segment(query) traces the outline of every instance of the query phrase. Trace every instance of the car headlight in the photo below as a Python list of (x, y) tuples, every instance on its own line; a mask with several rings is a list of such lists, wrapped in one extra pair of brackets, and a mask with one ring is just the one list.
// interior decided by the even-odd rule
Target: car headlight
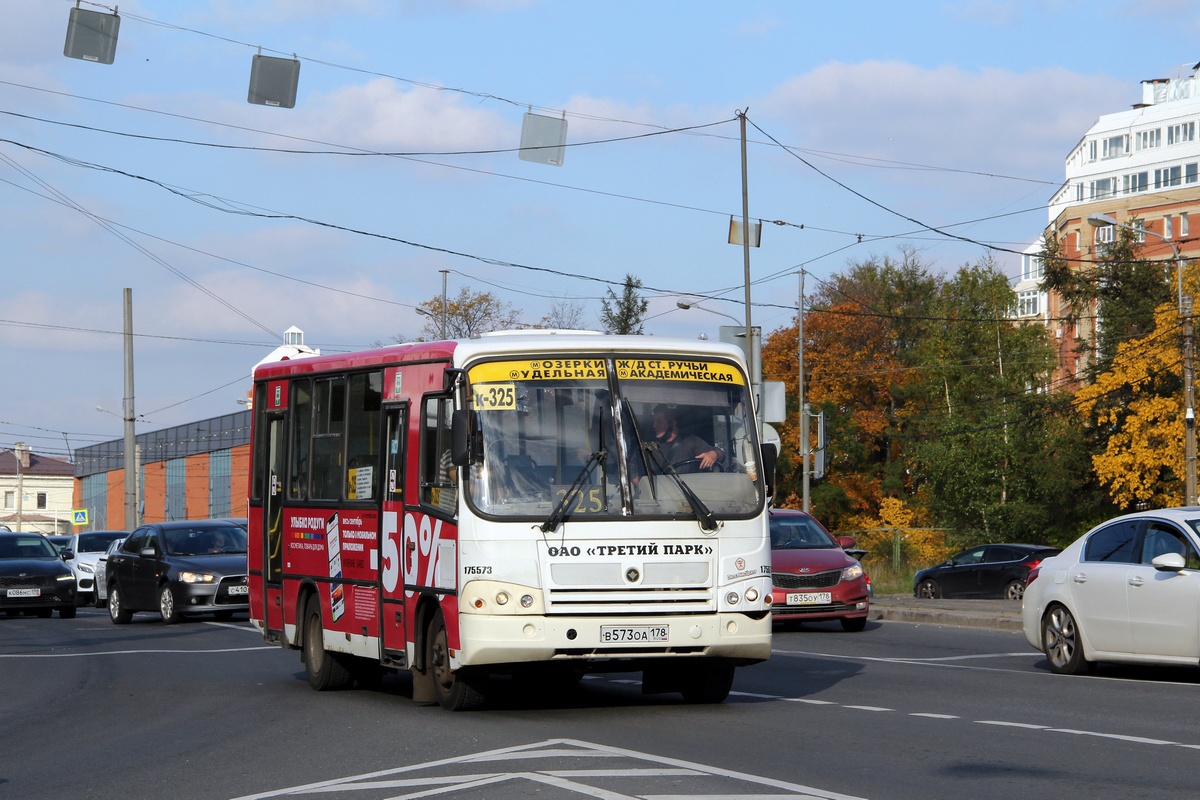
[(854, 565), (844, 568), (841, 575), (841, 580), (846, 581), (854, 580), (859, 578), (865, 573), (860, 563), (855, 563)]
[(185, 571), (180, 574), (180, 580), (185, 583), (212, 583), (216, 579), (214, 575), (206, 573), (198, 573), (189, 571)]
[(62, 574), (57, 576), (57, 581), (75, 581), (76, 578), (73, 572), (66, 574)]
[(94, 574), (94, 568), (90, 565), (85, 563), (81, 563), (77, 565), (77, 571), (86, 574)]

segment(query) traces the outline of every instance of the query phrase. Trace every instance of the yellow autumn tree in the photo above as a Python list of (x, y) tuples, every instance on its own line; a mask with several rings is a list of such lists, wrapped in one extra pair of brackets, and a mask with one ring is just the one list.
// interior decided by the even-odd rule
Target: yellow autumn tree
[(854, 522), (861, 527), (856, 535), (857, 545), (869, 552), (872, 560), (886, 562), (893, 557), (897, 536), (899, 536), (901, 558), (905, 563), (919, 565), (939, 563), (949, 555), (944, 532), (928, 528), (912, 527), (916, 516), (916, 511), (902, 500), (894, 497), (886, 497), (880, 501), (878, 518), (866, 516), (856, 517)]
[(1184, 422), (1181, 402), (1182, 386), (1182, 363), (1180, 341), (1180, 322), (1176, 303), (1160, 305), (1155, 313), (1156, 327), (1150, 336), (1120, 343), (1109, 370), (1097, 376), (1095, 382), (1081, 389), (1076, 398), (1079, 409), (1107, 438), (1103, 451), (1093, 456), (1093, 468), (1115, 504), (1125, 508), (1144, 503), (1154, 507), (1180, 506), (1184, 499)]

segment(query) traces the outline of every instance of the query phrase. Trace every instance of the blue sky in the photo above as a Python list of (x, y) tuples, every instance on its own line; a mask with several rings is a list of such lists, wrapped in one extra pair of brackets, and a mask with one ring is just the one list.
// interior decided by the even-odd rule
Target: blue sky
[[(792, 322), (801, 268), (810, 287), (853, 262), (914, 249), (930, 267), (944, 273), (991, 255), (1010, 276), (1047, 221), (1046, 202), (1063, 179), (1063, 158), (1100, 115), (1125, 109), (1140, 99), (1140, 80), (1185, 75), (1199, 59), (1200, 7), (1184, 0), (1003, 2), (659, 2), (516, 0), (240, 0), (123, 2), (115, 63), (107, 66), (62, 56), (72, 0), (4, 0), (0, 44), (0, 235), (5, 243), (0, 333), (7, 358), (0, 412), (0, 448), (23, 440), (46, 455), (122, 436), (122, 288), (134, 290), (136, 412), (141, 432), (237, 411), (252, 368), (293, 324), (326, 353), (423, 333), (413, 306), (439, 294), (444, 269), (450, 290), (491, 291), (535, 323), (559, 303), (580, 308), (583, 327), (598, 327), (599, 298), (631, 272), (649, 288), (648, 334), (694, 337), (744, 317), (743, 253), (725, 242), (729, 218), (742, 212), (737, 111), (748, 110), (749, 216), (765, 220), (761, 247), (752, 251), (753, 319), (768, 332)], [(295, 109), (247, 104), (251, 60), (259, 50), (302, 61)], [(528, 111), (567, 119), (569, 148), (561, 168), (517, 158), (522, 116)]]

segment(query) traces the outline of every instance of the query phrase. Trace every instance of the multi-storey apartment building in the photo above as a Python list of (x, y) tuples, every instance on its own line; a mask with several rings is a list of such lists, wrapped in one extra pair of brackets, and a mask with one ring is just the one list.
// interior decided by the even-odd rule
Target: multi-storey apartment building
[[(1105, 243), (1114, 241), (1117, 233), (1115, 226), (1089, 224), (1089, 216), (1100, 214), (1142, 230), (1140, 257), (1167, 261), (1174, 276), (1176, 254), (1187, 260), (1200, 256), (1200, 176), (1200, 63), (1182, 77), (1142, 81), (1142, 100), (1130, 109), (1101, 116), (1071, 151), (1065, 161), (1065, 181), (1048, 203), (1049, 223), (1046, 232), (1059, 242), (1063, 257), (1079, 264), (1097, 258)], [(1093, 357), (1097, 334), (1103, 324), (1103, 310), (1081, 309), (1077, 321), (1067, 321), (1060, 299), (1042, 289), (1043, 266), (1038, 256), (1043, 247), (1040, 239), (1024, 251), (1021, 279), (1015, 287), (1018, 297), (1016, 316), (1021, 319), (1040, 319), (1052, 333), (1059, 347), (1059, 368), (1053, 382), (1060, 386), (1079, 382)]]

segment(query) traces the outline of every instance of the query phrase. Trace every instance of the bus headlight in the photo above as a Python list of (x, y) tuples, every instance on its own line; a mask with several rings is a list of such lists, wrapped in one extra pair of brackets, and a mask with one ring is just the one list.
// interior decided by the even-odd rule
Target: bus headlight
[(726, 603), (731, 606), (736, 606), (739, 602), (739, 596), (737, 592), (730, 591), (726, 596)]
[(543, 595), (541, 591), (533, 587), (499, 581), (483, 580), (472, 580), (465, 584), (460, 592), (459, 608), (462, 613), (511, 615), (544, 614), (545, 610)]
[(753, 588), (748, 588), (745, 593), (745, 598), (747, 602), (753, 603), (758, 599), (759, 595), (757, 589)]

